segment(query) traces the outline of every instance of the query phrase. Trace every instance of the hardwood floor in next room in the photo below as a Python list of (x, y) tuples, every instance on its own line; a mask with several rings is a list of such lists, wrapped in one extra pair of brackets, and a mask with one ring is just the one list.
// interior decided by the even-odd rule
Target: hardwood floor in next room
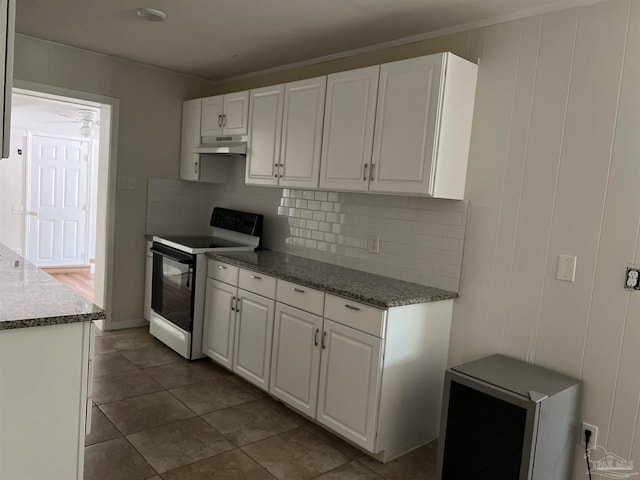
[(306, 419), (208, 359), (189, 362), (150, 336), (145, 328), (102, 333), (98, 328), (95, 341), (92, 433), (86, 437), (84, 480), (418, 480), (435, 479), (436, 446), (433, 442), (384, 465)]
[(53, 267), (43, 267), (42, 270), (48, 273), (57, 280), (67, 285), (76, 291), (79, 295), (92, 302), (94, 301), (94, 274), (90, 272), (90, 268), (88, 267), (77, 268)]

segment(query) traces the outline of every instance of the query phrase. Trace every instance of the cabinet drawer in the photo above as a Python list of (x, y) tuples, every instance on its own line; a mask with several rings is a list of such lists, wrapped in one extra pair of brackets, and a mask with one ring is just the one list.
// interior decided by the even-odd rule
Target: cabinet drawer
[(327, 294), (326, 296), (324, 317), (340, 323), (344, 325), (381, 338), (384, 338), (386, 320), (386, 310), (382, 310), (343, 298)]
[(235, 266), (231, 265), (216, 260), (208, 259), (208, 277), (233, 285), (237, 285), (238, 279), (238, 274), (239, 268)]
[(277, 289), (276, 300), (278, 301), (318, 315), (322, 315), (324, 306), (324, 293), (320, 291), (293, 283), (277, 279)]
[(275, 298), (276, 290), (276, 279), (264, 274), (240, 268), (239, 271), (239, 288), (270, 298)]

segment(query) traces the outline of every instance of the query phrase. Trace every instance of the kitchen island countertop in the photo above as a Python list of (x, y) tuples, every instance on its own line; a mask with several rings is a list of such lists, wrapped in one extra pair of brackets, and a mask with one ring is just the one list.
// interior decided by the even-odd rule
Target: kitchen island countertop
[(239, 252), (209, 253), (208, 256), (213, 259), (320, 290), (382, 309), (406, 305), (431, 302), (456, 298), (458, 294), (454, 292), (343, 267), (274, 251), (263, 250), (259, 251)]
[(72, 323), (104, 319), (106, 315), (104, 311), (79, 295), (69, 287), (58, 281), (23, 258), (4, 245), (0, 244), (0, 330)]

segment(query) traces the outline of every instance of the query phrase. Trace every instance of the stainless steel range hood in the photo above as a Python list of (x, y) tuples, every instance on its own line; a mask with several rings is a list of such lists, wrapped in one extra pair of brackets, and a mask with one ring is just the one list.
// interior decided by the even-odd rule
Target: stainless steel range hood
[(194, 149), (194, 153), (203, 154), (221, 154), (242, 155), (246, 155), (247, 149), (247, 145), (248, 135), (234, 135), (231, 136), (202, 137), (202, 143)]

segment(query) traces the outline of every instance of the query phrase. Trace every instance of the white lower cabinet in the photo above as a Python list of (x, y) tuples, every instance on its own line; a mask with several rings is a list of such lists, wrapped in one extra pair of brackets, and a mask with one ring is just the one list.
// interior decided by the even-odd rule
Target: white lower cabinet
[(322, 352), (319, 385), (317, 420), (346, 438), (368, 450), (373, 452), (375, 436), (382, 363), (382, 339), (325, 319), (323, 327)]
[(205, 300), (205, 307), (203, 333), (203, 343), (202, 347), (203, 353), (224, 366), (230, 369), (232, 368), (235, 325), (235, 305), (237, 288), (207, 277)]
[(271, 380), (269, 392), (276, 397), (300, 411), (311, 417), (315, 417), (316, 411), (318, 384), (318, 377), (320, 366), (320, 341), (322, 326), (322, 318), (312, 314), (277, 302), (275, 313)]
[(239, 290), (236, 308), (236, 316), (235, 354), (233, 361), (233, 371), (238, 375), (264, 390), (268, 390), (271, 360), (273, 325), (275, 301), (244, 290)]

